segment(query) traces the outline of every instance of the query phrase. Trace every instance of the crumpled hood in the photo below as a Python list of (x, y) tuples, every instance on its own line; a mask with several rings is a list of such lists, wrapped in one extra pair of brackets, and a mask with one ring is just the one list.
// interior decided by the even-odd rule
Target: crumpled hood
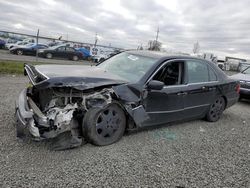
[(250, 81), (250, 75), (248, 74), (239, 73), (231, 76), (230, 77), (237, 80), (241, 80)]
[(112, 85), (117, 85), (122, 84), (127, 82), (118, 76), (107, 72), (106, 71), (95, 66), (73, 65), (38, 65), (32, 68), (40, 75), (47, 78), (47, 79), (37, 83), (36, 87), (40, 88), (59, 87), (72, 87), (76, 89), (82, 90), (89, 89), (97, 87)]

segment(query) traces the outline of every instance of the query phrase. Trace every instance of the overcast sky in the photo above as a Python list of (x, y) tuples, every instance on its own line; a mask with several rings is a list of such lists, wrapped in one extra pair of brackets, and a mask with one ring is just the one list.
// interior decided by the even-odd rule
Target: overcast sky
[(160, 29), (159, 40), (165, 48), (175, 51), (179, 51), (191, 53), (195, 42), (199, 41), (201, 52), (212, 52), (220, 56), (227, 55), (250, 58), (250, 0), (182, 0), (83, 0), (24, 0), (0, 0), (0, 30), (4, 30), (17, 31), (35, 34), (38, 27), (42, 36), (43, 35), (55, 37), (61, 36), (65, 39), (75, 40), (93, 43), (96, 31), (98, 34), (99, 40), (99, 44), (109, 45), (127, 48), (135, 48), (142, 43), (143, 46), (147, 45), (148, 40), (152, 40), (155, 38), (157, 27)]

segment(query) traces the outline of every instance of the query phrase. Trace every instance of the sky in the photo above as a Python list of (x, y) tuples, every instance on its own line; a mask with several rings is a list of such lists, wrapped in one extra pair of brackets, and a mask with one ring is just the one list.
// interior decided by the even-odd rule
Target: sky
[(97, 32), (98, 44), (108, 45), (130, 49), (137, 48), (140, 44), (144, 47), (147, 45), (149, 40), (155, 40), (157, 28), (159, 27), (159, 40), (162, 44), (162, 47), (169, 51), (191, 53), (193, 49), (194, 43), (199, 42), (200, 52), (213, 53), (219, 57), (230, 56), (250, 59), (250, 0), (212, 0), (208, 1), (204, 0), (121, 0), (27, 0), (23, 1), (19, 0), (0, 0), (0, 30), (17, 31), (32, 34), (36, 34), (37, 29), (40, 28), (40, 34), (51, 37), (56, 37), (63, 36), (63, 39), (76, 40), (76, 41), (94, 43), (95, 36)]

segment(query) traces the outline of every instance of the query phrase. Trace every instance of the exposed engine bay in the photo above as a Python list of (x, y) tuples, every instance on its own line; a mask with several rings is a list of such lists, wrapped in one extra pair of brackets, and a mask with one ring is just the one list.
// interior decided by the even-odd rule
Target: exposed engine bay
[[(85, 142), (83, 135), (82, 125), (84, 117), (87, 111), (92, 108), (102, 108), (115, 101), (127, 112), (128, 123), (127, 128), (130, 129), (135, 129), (136, 123), (132, 117), (136, 118), (136, 117), (141, 115), (144, 110), (141, 106), (136, 106), (134, 102), (124, 102), (120, 104), (121, 99), (117, 95), (112, 87), (107, 87), (103, 88), (86, 90), (82, 91), (71, 87), (57, 87), (41, 89), (32, 86), (27, 89), (27, 99), (28, 105), (34, 115), (33, 116), (29, 123), (31, 127), (30, 131), (34, 139), (38, 140), (55, 138), (64, 133), (69, 136), (67, 138), (63, 137), (56, 142), (54, 149), (61, 150), (79, 146)], [(119, 86), (117, 90), (119, 93)], [(124, 92), (124, 89), (120, 90)]]

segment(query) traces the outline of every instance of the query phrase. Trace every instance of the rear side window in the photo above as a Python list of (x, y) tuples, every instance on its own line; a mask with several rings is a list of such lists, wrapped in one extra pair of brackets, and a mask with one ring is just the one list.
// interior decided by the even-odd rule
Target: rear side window
[(66, 47), (66, 51), (72, 52), (76, 51), (72, 48)]
[(60, 47), (56, 49), (59, 51), (65, 51), (65, 47)]
[(189, 60), (191, 61), (187, 61), (187, 69), (188, 79), (188, 83), (192, 83), (207, 82), (209, 81), (209, 73), (207, 64), (202, 62), (196, 61)]

